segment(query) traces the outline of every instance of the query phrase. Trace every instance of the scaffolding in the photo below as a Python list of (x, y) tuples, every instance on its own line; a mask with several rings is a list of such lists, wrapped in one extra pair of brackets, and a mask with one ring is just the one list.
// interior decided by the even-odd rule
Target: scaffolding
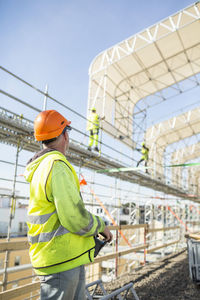
[[(105, 155), (103, 146), (101, 155), (89, 152), (86, 144), (70, 139), (70, 145), (67, 157), (78, 169), (80, 179), (84, 178), (87, 184), (86, 186), (81, 186), (83, 198), (88, 209), (95, 213), (97, 208), (106, 207), (112, 217), (106, 216), (111, 225), (110, 229), (114, 231), (114, 243), (106, 249), (103, 256), (96, 259), (95, 264), (87, 267), (88, 281), (90, 282), (101, 277), (105, 279), (113, 279), (132, 271), (136, 266), (153, 261), (165, 254), (185, 246), (184, 233), (188, 230), (195, 232), (199, 226), (199, 195), (190, 196), (189, 192), (183, 191), (174, 185), (165, 184), (165, 181), (156, 179), (137, 169), (126, 172), (108, 173), (99, 173), (99, 171), (129, 167), (123, 162), (127, 160), (127, 153), (119, 154), (113, 147), (113, 156)], [(23, 179), (19, 180), (17, 175), (19, 167), (24, 168), (25, 164), (19, 164), (19, 158), (21, 151), (36, 152), (40, 150), (40, 144), (33, 139), (33, 121), (1, 107), (0, 116), (0, 136), (1, 142), (16, 148), (16, 157), (15, 162), (1, 160), (1, 163), (11, 165), (14, 169), (13, 186), (11, 194), (10, 215), (9, 228), (6, 241), (0, 243), (0, 251), (5, 254), (4, 267), (0, 273), (3, 277), (1, 284), (5, 297), (9, 297), (9, 288), (17, 283), (24, 282), (24, 277), (16, 279), (10, 279), (10, 274), (28, 271), (29, 275), (25, 278), (34, 281), (26, 286), (33, 290), (38, 289), (37, 279), (32, 272), (31, 263), (19, 266), (9, 266), (9, 257), (13, 250), (28, 249), (28, 241), (12, 242), (11, 233), (12, 221), (15, 213), (16, 201), (28, 201), (28, 195), (16, 195), (16, 185), (24, 184)], [(186, 229), (168, 209), (169, 204), (174, 214), (186, 224), (190, 224)], [(77, 128), (72, 128), (81, 136), (85, 136), (86, 132), (82, 132)], [(191, 204), (197, 213), (193, 214), (191, 210)], [(109, 182), (103, 178), (110, 176)], [(104, 210), (101, 215), (106, 215)], [(33, 108), (37, 112), (41, 110)], [(113, 225), (112, 219), (116, 220)], [(115, 152), (116, 158), (113, 158)], [(116, 226), (120, 225), (120, 229)], [(113, 254), (109, 254), (111, 250)]]
[[(147, 128), (146, 118), (149, 108), (156, 104), (149, 98), (154, 94), (157, 104), (170, 97), (169, 88), (174, 92), (173, 96), (183, 91), (182, 80), (190, 80), (195, 88), (199, 83), (200, 36), (199, 31), (200, 4), (198, 2), (98, 55), (90, 66), (90, 75), (88, 109), (94, 106), (105, 119), (101, 124), (102, 138), (108, 133), (112, 136), (112, 143), (107, 144), (101, 139), (101, 154), (87, 151), (87, 133), (83, 130), (88, 122), (87, 118), (50, 95), (47, 86), (45, 92), (1, 66), (0, 71), (26, 88), (28, 95), (35, 95), (25, 102), (19, 95), (13, 95), (10, 91), (0, 90), (3, 99), (19, 105), (18, 112), (14, 112), (6, 107), (0, 107), (0, 142), (7, 146), (16, 148), (16, 156), (12, 155), (12, 161), (0, 160), (1, 164), (14, 168), (13, 178), (0, 178), (0, 181), (11, 185), (11, 192), (6, 195), (10, 198), (7, 238), (0, 242), (0, 258), (4, 262), (0, 274), (2, 291), (0, 299), (12, 299), (13, 295), (23, 295), (28, 293), (27, 299), (38, 298), (39, 282), (33, 273), (30, 262), (19, 266), (10, 265), (10, 255), (15, 251), (28, 251), (28, 244), (27, 240), (12, 241), (12, 223), (19, 201), (27, 205), (28, 195), (23, 187), (28, 187), (22, 176), (19, 181), (19, 174), (25, 166), (25, 162), (21, 163), (23, 155), (39, 151), (42, 145), (33, 139), (33, 119), (42, 109), (41, 98), (46, 98), (42, 106), (63, 111), (63, 115), (70, 115), (74, 134), (70, 141), (69, 150), (66, 157), (75, 166), (80, 179), (87, 183), (80, 188), (87, 209), (106, 218), (114, 237), (112, 244), (105, 247), (101, 256), (96, 258), (94, 263), (86, 267), (88, 283), (99, 279), (112, 280), (132, 272), (135, 268), (154, 261), (164, 255), (186, 247), (184, 234), (199, 231), (200, 219), (199, 170), (190, 168), (186, 176), (182, 167), (173, 168), (166, 172), (166, 164), (183, 164), (197, 157), (198, 139), (196, 144), (174, 151), (172, 145), (192, 136), (198, 137), (200, 125), (198, 120), (199, 108), (191, 109), (178, 116)], [(135, 149), (140, 142), (141, 137), (151, 144), (149, 165), (150, 175), (145, 173), (145, 168), (136, 168)], [(10, 274), (28, 271), (28, 275), (11, 278)], [(41, 102), (39, 107), (32, 105), (36, 96)], [(172, 42), (171, 52), (164, 47)], [(30, 280), (22, 286), (23, 280)], [(17, 189), (21, 191), (20, 195), (16, 193)], [(165, 161), (168, 154), (170, 161)], [(1, 199), (6, 194), (0, 193)], [(13, 285), (20, 285), (13, 289)]]

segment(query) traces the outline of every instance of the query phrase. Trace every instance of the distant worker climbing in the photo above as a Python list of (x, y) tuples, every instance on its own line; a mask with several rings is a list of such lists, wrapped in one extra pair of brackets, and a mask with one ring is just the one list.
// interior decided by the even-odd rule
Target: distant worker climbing
[[(136, 150), (141, 151), (142, 155), (141, 159), (140, 160), (139, 162), (138, 160), (137, 167), (138, 167), (141, 162), (145, 161), (145, 167), (147, 167), (148, 160), (149, 156), (149, 149), (150, 148), (146, 147), (145, 142), (142, 142), (142, 147), (143, 148), (139, 149)], [(149, 174), (148, 170), (146, 168), (145, 172), (148, 174)]]
[(40, 284), (41, 300), (85, 300), (85, 272), (84, 265), (94, 261), (95, 245), (95, 241), (94, 236), (101, 232), (107, 242), (112, 241), (112, 235), (102, 219), (86, 210), (80, 192), (80, 187), (78, 178), (74, 169), (65, 157), (69, 144), (69, 140), (70, 122), (58, 112), (54, 110), (47, 110), (40, 113), (36, 118), (34, 124), (34, 134), (37, 141), (41, 141), (44, 149), (40, 151), (28, 162), (24, 176), (30, 184), (30, 196), (27, 221), (28, 227), (28, 238), (30, 246), (29, 252), (32, 264), (36, 274), (40, 277), (41, 286)]
[(100, 120), (102, 120), (106, 118), (104, 117), (100, 118), (98, 114), (96, 112), (96, 108), (92, 108), (91, 111), (90, 117), (89, 117), (87, 129), (89, 132), (89, 141), (88, 150), (90, 151), (92, 150), (93, 142), (95, 147), (94, 150), (98, 152), (99, 152), (98, 143), (99, 136)]

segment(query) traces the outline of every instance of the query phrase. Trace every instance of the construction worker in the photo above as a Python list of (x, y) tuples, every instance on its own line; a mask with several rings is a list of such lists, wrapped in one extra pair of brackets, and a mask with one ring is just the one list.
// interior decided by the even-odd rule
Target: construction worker
[(85, 275), (84, 264), (94, 261), (94, 255), (95, 247), (94, 236), (101, 232), (105, 237), (108, 242), (112, 240), (112, 234), (106, 226), (101, 218), (90, 213), (85, 208), (80, 192), (79, 180), (74, 169), (65, 157), (69, 144), (69, 138), (68, 134), (71, 129), (69, 121), (57, 111), (53, 110), (47, 110), (39, 113), (34, 122), (34, 134), (37, 141), (41, 141), (43, 145), (43, 149), (37, 153), (28, 163), (24, 174), (26, 179), (30, 184), (30, 197), (27, 222), (28, 226), (28, 238), (30, 246), (30, 256), (33, 267), (41, 282), (41, 300), (47, 299), (58, 300), (85, 300)]
[[(136, 167), (140, 166), (138, 165), (143, 161), (145, 161), (145, 167), (147, 167), (148, 159), (149, 149), (150, 148), (146, 147), (145, 142), (142, 142), (142, 147), (143, 148), (139, 149), (136, 150), (141, 151), (142, 155), (141, 159), (138, 162)], [(148, 173), (148, 171), (146, 168), (145, 172)]]
[(100, 118), (99, 116), (96, 112), (96, 109), (94, 108), (91, 109), (91, 114), (88, 121), (88, 125), (87, 129), (89, 132), (89, 141), (88, 150), (91, 151), (94, 142), (95, 147), (94, 150), (98, 152), (99, 152), (98, 143), (98, 139), (100, 123), (100, 120), (102, 120), (106, 117)]

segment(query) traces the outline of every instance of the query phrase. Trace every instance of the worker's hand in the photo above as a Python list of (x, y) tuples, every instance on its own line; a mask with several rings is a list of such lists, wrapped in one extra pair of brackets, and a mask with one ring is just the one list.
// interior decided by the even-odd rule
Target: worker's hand
[(104, 116), (99, 119), (104, 120), (105, 120), (105, 116)]
[(113, 236), (111, 232), (110, 231), (107, 226), (106, 226), (103, 232), (101, 233), (99, 234), (101, 234), (105, 237), (105, 241), (110, 242), (112, 241)]

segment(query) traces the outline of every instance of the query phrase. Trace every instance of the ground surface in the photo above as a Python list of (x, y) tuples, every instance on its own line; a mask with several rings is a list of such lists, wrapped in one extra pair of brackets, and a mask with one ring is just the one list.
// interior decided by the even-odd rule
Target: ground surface
[[(155, 263), (146, 266), (140, 270), (132, 274), (129, 274), (118, 280), (109, 285), (105, 284), (106, 290), (111, 290), (111, 285), (113, 290), (123, 286), (123, 285), (132, 281), (134, 282), (134, 287), (140, 300), (200, 300), (200, 288), (190, 280), (189, 273), (187, 251), (183, 251), (175, 254), (170, 255), (159, 261)], [(128, 298), (131, 300), (132, 298)]]

